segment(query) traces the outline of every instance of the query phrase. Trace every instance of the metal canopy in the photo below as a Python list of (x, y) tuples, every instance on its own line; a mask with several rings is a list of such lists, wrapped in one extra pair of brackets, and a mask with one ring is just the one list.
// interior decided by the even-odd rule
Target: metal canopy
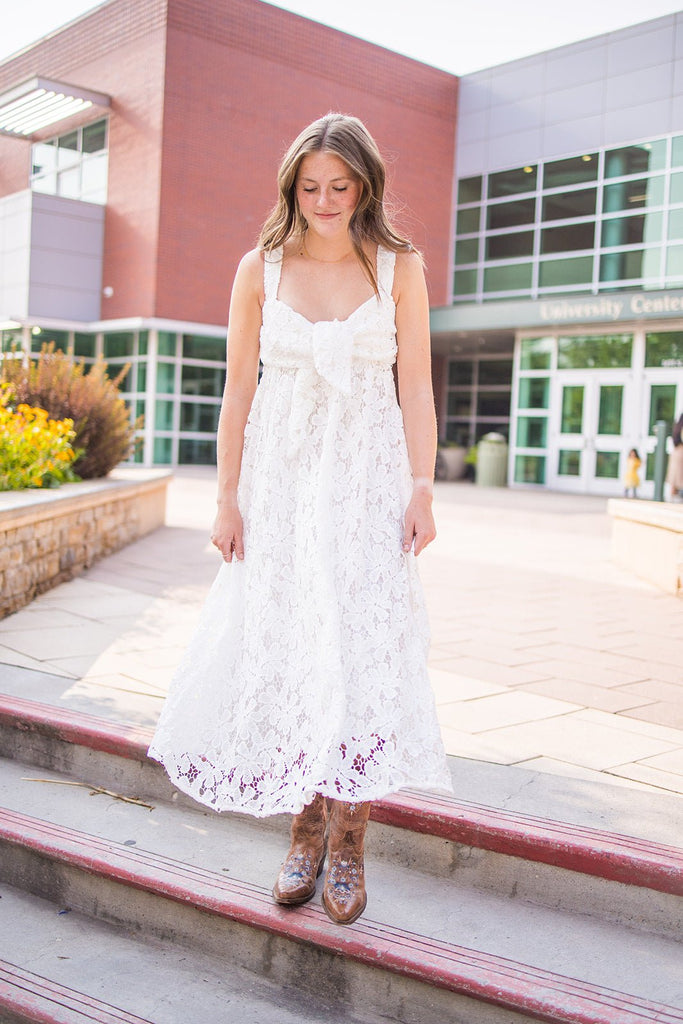
[(109, 96), (41, 77), (34, 77), (0, 94), (0, 133), (25, 139), (36, 132), (93, 106), (108, 108), (111, 102)]

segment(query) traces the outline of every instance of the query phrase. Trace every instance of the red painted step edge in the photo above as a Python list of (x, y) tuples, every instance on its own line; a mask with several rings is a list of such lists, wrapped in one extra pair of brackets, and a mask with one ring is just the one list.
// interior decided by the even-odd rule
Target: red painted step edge
[[(585, 874), (676, 895), (683, 895), (683, 850), (643, 839), (520, 813), (491, 808), (471, 802), (404, 790), (373, 804), (372, 819), (381, 823), (443, 838), (466, 845), (547, 864)], [(112, 722), (103, 718), (6, 695), (0, 695), (0, 726), (35, 732), (66, 742), (141, 762), (146, 761), (152, 730)]]
[(32, 973), (4, 960), (0, 960), (0, 1019), (4, 1010), (33, 1024), (152, 1024), (150, 1022), (105, 1003), (93, 997), (65, 987), (53, 981)]
[(313, 944), (349, 959), (556, 1024), (683, 1024), (683, 1010), (558, 975), (521, 963), (394, 928), (364, 918), (346, 929), (331, 923), (321, 908), (308, 905), (294, 910), (276, 905), (265, 889), (155, 854), (40, 820), (6, 809), (0, 809), (0, 843), (31, 849), (44, 858), (216, 915), (305, 944)]

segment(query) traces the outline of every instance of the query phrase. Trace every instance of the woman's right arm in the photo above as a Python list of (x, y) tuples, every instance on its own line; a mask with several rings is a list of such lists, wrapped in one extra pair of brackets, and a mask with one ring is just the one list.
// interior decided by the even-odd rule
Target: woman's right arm
[(258, 380), (259, 337), (262, 320), (263, 288), (263, 257), (258, 251), (252, 251), (242, 259), (236, 274), (231, 297), (227, 336), (227, 372), (217, 434), (218, 508), (211, 539), (226, 561), (232, 561), (233, 552), (238, 561), (244, 558), (243, 528), (237, 498), (245, 428)]

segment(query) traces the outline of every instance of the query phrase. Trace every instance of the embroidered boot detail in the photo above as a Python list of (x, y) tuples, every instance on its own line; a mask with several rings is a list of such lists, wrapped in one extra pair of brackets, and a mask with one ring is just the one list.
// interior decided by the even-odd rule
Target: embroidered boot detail
[(280, 871), (272, 892), (277, 903), (288, 905), (300, 905), (311, 899), (315, 892), (317, 878), (322, 872), (325, 856), (325, 834), (327, 822), (327, 800), (317, 793), (312, 802), (298, 815), (292, 819), (290, 849)]

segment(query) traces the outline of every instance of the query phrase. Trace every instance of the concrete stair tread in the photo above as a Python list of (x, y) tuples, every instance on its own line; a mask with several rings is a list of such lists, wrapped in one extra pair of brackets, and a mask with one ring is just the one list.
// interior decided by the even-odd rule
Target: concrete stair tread
[[(147, 940), (73, 911), (66, 913), (57, 904), (2, 885), (0, 905), (0, 1017), (1, 1021), (39, 1021), (44, 1024), (188, 1024), (188, 1020), (211, 1024), (339, 1024), (338, 1008), (330, 1002), (275, 985), (231, 965), (228, 961), (163, 942)], [(375, 1024), (375, 1015), (349, 1015), (344, 1018), (351, 1024)]]
[[(7, 761), (0, 768), (0, 799), (10, 806), (2, 810), (0, 836), (6, 846), (20, 846), (94, 876), (149, 893), (298, 942), (311, 943), (359, 963), (373, 965), (515, 1009), (549, 1015), (541, 1018), (556, 1021), (598, 1021), (601, 1002), (619, 1008), (620, 1016), (603, 1018), (625, 1024), (642, 1020), (683, 1021), (679, 944), (670, 939), (649, 935), (594, 919), (466, 888), (393, 864), (368, 862), (370, 901), (366, 914), (351, 929), (331, 924), (316, 902), (294, 911), (274, 905), (269, 889), (286, 846), (286, 835), (237, 819), (160, 804), (152, 811), (105, 797), (91, 798), (87, 788), (62, 786), (58, 775), (41, 769), (41, 778), (53, 778), (57, 784), (21, 782), (27, 767)], [(568, 1006), (580, 1005), (584, 1017), (568, 1017)], [(228, 861), (229, 876), (221, 867)]]
[[(683, 895), (683, 848), (605, 829), (557, 820), (471, 801), (405, 789), (373, 805), (372, 817), (375, 821), (512, 856), (516, 856), (616, 881), (646, 886), (655, 890)], [(38, 733), (95, 751), (140, 762), (146, 760), (151, 731), (143, 727), (116, 722), (69, 709), (0, 693), (0, 724), (27, 733)]]

